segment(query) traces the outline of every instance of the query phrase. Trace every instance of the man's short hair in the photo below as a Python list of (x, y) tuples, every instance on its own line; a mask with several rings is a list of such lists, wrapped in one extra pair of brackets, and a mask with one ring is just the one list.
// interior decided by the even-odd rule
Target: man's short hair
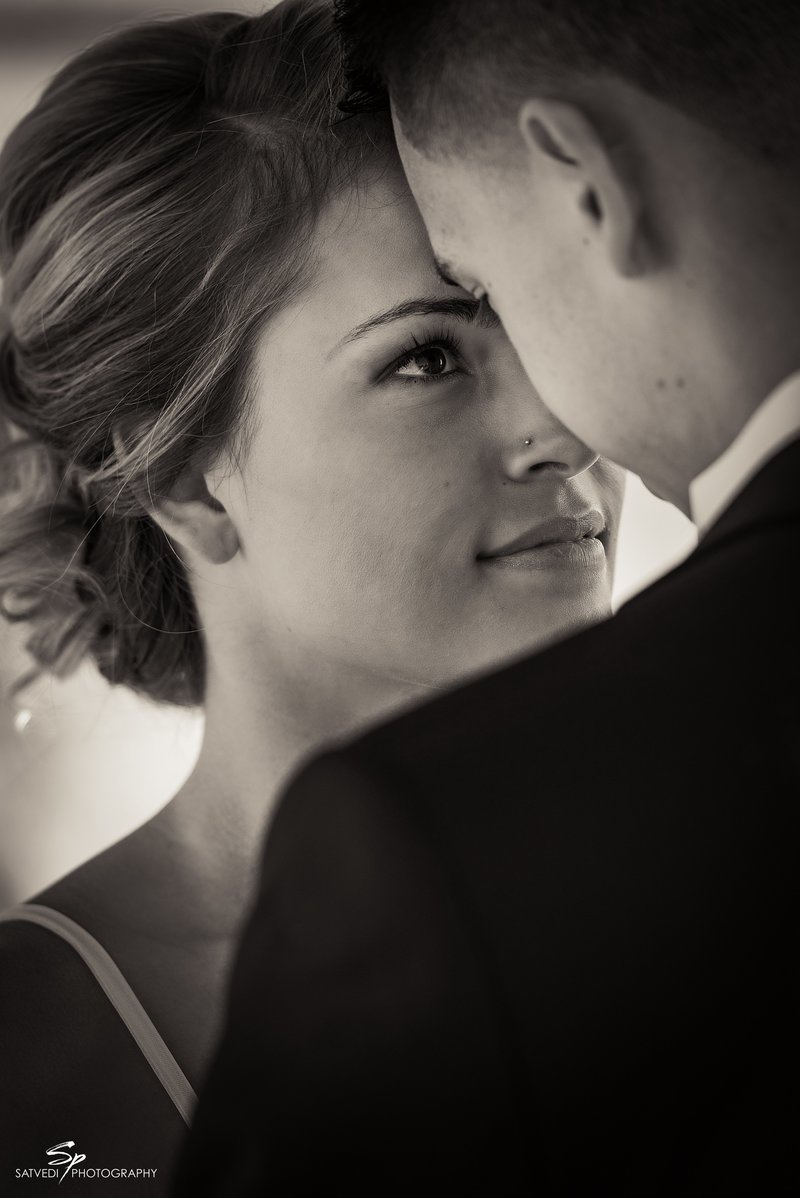
[(796, 169), (800, 164), (800, 0), (338, 0), (337, 7), (350, 84), (349, 111), (385, 105), (388, 91), (407, 137), (420, 151), (463, 154), (471, 143), (515, 116), (515, 102), (532, 95), (560, 94), (592, 79), (616, 77), (674, 107), (765, 162)]

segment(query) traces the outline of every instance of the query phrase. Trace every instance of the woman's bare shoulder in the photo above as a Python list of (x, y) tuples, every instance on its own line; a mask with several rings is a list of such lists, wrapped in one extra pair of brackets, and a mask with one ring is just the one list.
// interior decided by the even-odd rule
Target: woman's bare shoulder
[[(182, 1120), (119, 1015), (78, 953), (56, 934), (33, 924), (15, 920), (0, 922), (0, 1126), (0, 1169), (48, 1162), (44, 1154), (50, 1145), (83, 1135), (82, 1151), (91, 1150), (94, 1163), (128, 1164), (137, 1151), (166, 1178), (184, 1130)], [(153, 1194), (165, 1192), (155, 1185)]]
[(32, 1069), (36, 1058), (52, 1061), (67, 1050), (71, 1022), (76, 1011), (90, 1012), (96, 1001), (92, 977), (72, 947), (50, 931), (20, 919), (0, 922), (0, 1057), (5, 1075), (14, 1061), (24, 1059), (26, 1069)]
[[(6, 1079), (14, 1069), (19, 1085), (40, 1093), (41, 1076), (47, 1075), (49, 1090), (74, 1069), (86, 1073), (105, 1070), (109, 1048), (130, 1037), (94, 974), (76, 948), (55, 931), (20, 917), (0, 920), (0, 1059)], [(66, 917), (115, 954), (116, 945), (105, 934), (106, 925), (114, 923), (116, 896), (125, 892), (127, 877), (124, 861), (130, 855), (126, 847), (116, 845), (84, 863), (31, 899), (30, 903)]]
[(73, 1107), (76, 1088), (88, 1084), (93, 1076), (102, 1076), (99, 1057), (86, 1033), (99, 1011), (104, 996), (95, 992), (94, 980), (74, 950), (56, 935), (31, 923), (16, 920), (0, 922), (0, 1059), (2, 1063), (2, 1101), (4, 1126), (15, 1144), (35, 1147), (34, 1140)]
[(34, 1013), (38, 1007), (54, 1004), (58, 993), (63, 996), (66, 990), (82, 983), (79, 960), (72, 960), (77, 956), (69, 945), (52, 933), (22, 918), (0, 920), (0, 1013), (19, 1011), (20, 1016)]

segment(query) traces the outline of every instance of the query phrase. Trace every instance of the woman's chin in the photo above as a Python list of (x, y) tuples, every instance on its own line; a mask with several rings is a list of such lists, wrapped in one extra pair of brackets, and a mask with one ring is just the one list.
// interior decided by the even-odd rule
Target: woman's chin
[(542, 612), (532, 613), (529, 621), (518, 618), (504, 627), (494, 628), (490, 637), (481, 642), (477, 636), (469, 647), (469, 655), (451, 667), (445, 685), (455, 685), (470, 678), (502, 667), (541, 651), (612, 616), (612, 606), (609, 594), (604, 589), (603, 594), (584, 596), (581, 601), (568, 605), (560, 604), (557, 617), (551, 620), (541, 619)]

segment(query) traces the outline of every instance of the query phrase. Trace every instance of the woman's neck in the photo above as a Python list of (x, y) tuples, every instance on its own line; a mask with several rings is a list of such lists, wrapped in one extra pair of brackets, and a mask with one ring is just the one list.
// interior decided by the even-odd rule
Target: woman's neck
[(419, 688), (371, 688), (338, 669), (340, 695), (323, 670), (296, 676), (315, 679), (307, 695), (272, 675), (267, 686), (258, 685), (258, 670), (236, 670), (227, 662), (224, 675), (212, 673), (208, 685), (205, 738), (194, 772), (173, 800), (145, 825), (52, 887), (39, 900), (61, 910), (82, 925), (106, 947), (148, 1010), (192, 1083), (201, 1078), (218, 1031), (225, 986), (242, 921), (252, 900), (265, 831), (281, 789), (301, 761), (324, 744), (351, 733), (422, 693)]
[[(291, 680), (271, 670), (266, 684), (250, 670), (238, 672), (227, 663), (224, 671), (209, 671), (204, 742), (195, 769), (181, 791), (155, 819), (162, 832), (174, 843), (190, 871), (195, 874), (202, 906), (214, 922), (237, 924), (252, 892), (265, 833), (284, 785), (307, 758), (327, 745), (358, 733), (370, 724), (432, 693), (406, 680), (370, 678), (337, 662), (334, 669), (317, 662), (315, 672), (293, 669)], [(297, 685), (296, 678), (314, 680), (309, 686)]]

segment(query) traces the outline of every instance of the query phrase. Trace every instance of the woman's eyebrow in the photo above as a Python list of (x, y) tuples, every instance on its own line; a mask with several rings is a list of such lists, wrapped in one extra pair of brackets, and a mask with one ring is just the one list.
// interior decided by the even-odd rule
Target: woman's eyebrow
[(493, 327), (497, 320), (491, 310), (487, 311), (480, 301), (470, 298), (422, 297), (401, 302), (383, 312), (371, 317), (348, 332), (337, 344), (331, 352), (333, 353), (345, 344), (351, 343), (378, 327), (412, 316), (442, 315), (471, 324), (479, 317), (482, 326)]

